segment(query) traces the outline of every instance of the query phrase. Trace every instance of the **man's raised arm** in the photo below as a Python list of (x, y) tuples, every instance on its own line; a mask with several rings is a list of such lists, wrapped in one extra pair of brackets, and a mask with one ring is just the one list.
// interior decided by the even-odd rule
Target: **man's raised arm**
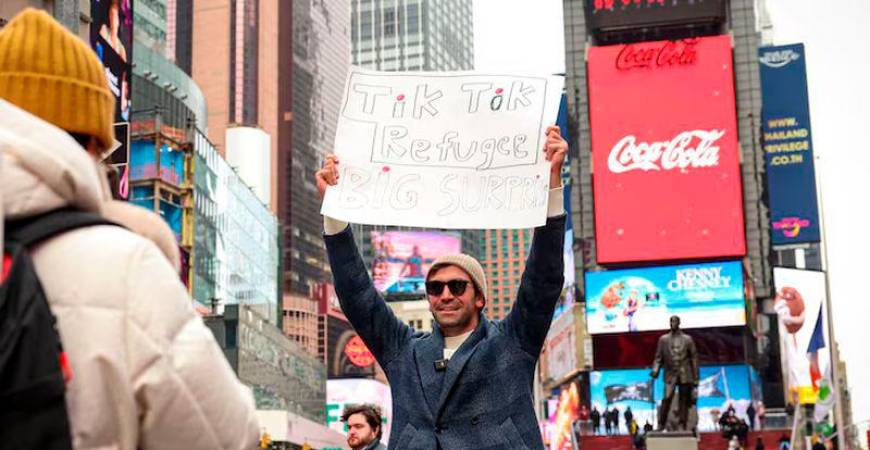
[[(409, 340), (412, 334), (411, 328), (396, 318), (374, 286), (356, 245), (350, 228), (347, 223), (324, 216), (324, 238), (337, 294), (343, 311), (353, 327), (382, 366), (388, 364)], [(322, 198), (328, 186), (335, 186), (338, 181), (338, 158), (331, 154), (316, 175), (317, 186)]]
[(567, 142), (562, 139), (558, 127), (552, 126), (547, 129), (547, 139), (544, 150), (547, 160), (551, 162), (550, 173), (550, 190), (546, 224), (535, 229), (531, 247), (514, 306), (504, 321), (505, 330), (517, 339), (524, 351), (537, 358), (548, 332), (553, 313), (564, 284), (564, 263), (563, 254), (566, 218), (564, 207), (564, 195), (561, 183), (561, 169), (568, 149)]

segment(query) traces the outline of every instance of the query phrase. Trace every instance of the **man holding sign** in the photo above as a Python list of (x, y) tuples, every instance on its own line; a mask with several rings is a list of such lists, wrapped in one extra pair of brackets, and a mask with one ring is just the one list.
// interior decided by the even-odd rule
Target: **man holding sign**
[[(480, 263), (464, 253), (437, 258), (426, 276), (426, 287), (430, 308), (436, 322), (432, 333), (417, 332), (396, 318), (372, 283), (347, 223), (324, 215), (325, 240), (337, 292), (343, 311), (385, 371), (391, 386), (393, 400), (393, 420), (389, 449), (439, 449), (462, 450), (543, 448), (534, 410), (532, 386), (535, 366), (563, 285), (563, 247), (565, 220), (560, 173), (568, 146), (561, 137), (558, 127), (550, 126), (542, 138), (544, 159), (549, 163), (549, 188), (545, 224), (536, 228), (516, 302), (509, 315), (503, 321), (490, 321), (481, 313), (487, 301), (487, 283)], [(317, 185), (322, 197), (332, 185), (340, 188), (341, 165), (337, 157), (330, 155), (316, 175)]]

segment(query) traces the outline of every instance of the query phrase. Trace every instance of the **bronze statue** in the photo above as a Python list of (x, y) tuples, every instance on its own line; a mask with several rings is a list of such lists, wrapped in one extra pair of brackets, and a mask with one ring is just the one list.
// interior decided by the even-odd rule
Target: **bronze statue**
[[(691, 431), (689, 425), (689, 411), (696, 399), (696, 391), (699, 379), (698, 356), (694, 342), (690, 336), (682, 332), (680, 328), (680, 320), (678, 316), (671, 316), (670, 321), (670, 332), (660, 337), (657, 346), (656, 354), (651, 373), (651, 378), (657, 378), (660, 369), (664, 368), (665, 391), (658, 414), (658, 426), (660, 431)], [(669, 422), (668, 417), (672, 410), (671, 405), (673, 397), (679, 391), (679, 402), (676, 410), (677, 420), (677, 430), (667, 426)]]

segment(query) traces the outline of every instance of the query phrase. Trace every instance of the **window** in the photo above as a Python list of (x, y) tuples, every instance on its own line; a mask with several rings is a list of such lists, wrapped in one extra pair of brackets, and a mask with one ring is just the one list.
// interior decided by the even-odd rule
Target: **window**
[(390, 37), (395, 35), (396, 29), (396, 14), (394, 8), (389, 8), (384, 11), (384, 36)]
[(372, 11), (365, 11), (361, 13), (360, 25), (361, 31), (360, 37), (364, 40), (368, 40), (372, 39)]

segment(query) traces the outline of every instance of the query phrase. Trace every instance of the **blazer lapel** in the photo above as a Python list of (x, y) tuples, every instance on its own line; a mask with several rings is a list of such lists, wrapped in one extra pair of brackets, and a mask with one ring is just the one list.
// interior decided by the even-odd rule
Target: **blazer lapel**
[(444, 376), (444, 372), (435, 371), (434, 362), (443, 358), (444, 338), (436, 325), (431, 334), (425, 338), (421, 339), (414, 347), (414, 357), (422, 390), (427, 403), (429, 416), (434, 419), (434, 415), (437, 410), (437, 403), (442, 387)]
[(448, 363), (436, 410), (436, 418), (440, 417), (448, 397), (454, 385), (463, 369), (470, 358), (476, 350), (480, 341), (485, 337), (488, 320), (481, 314), (480, 322), (475, 330), (459, 348)]

